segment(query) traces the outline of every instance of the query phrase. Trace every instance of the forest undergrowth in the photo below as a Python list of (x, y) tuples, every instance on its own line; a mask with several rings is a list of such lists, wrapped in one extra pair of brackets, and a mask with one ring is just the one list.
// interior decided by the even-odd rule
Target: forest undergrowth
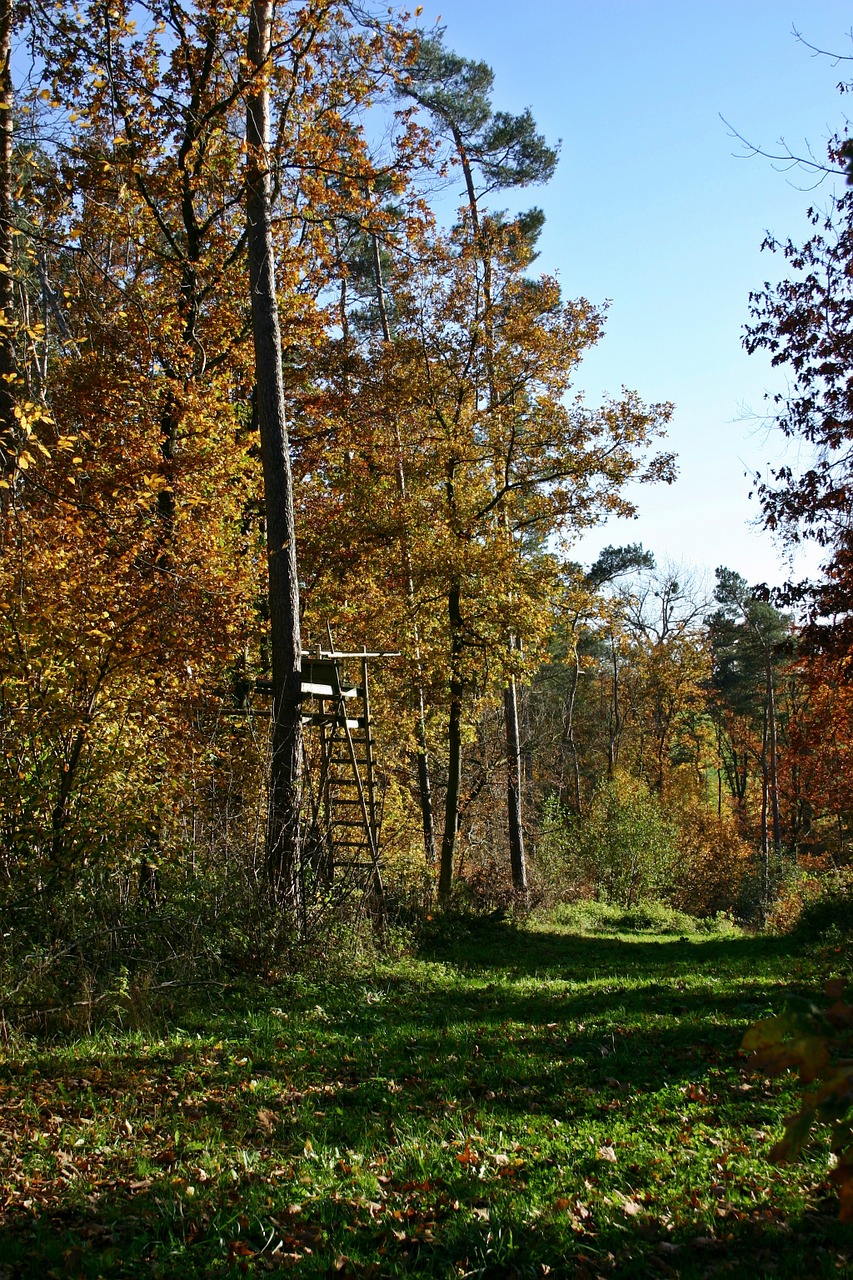
[(738, 932), (672, 933), (654, 912), (564, 908), (537, 923), (436, 919), (396, 958), (367, 959), (280, 980), (180, 990), (153, 1021), (128, 998), (87, 1035), (26, 1036), (10, 1031), (0, 1051), (0, 1153), (4, 1194), (0, 1232), (0, 1277), (231, 1277), (292, 1270), (300, 1276), (782, 1276), (853, 1276), (853, 1232), (838, 1222), (838, 1198), (828, 1177), (828, 1141), (820, 1131), (800, 1162), (786, 1167), (768, 1163), (767, 1152), (795, 1104), (794, 1085), (754, 1074), (738, 1050), (745, 1028), (792, 996), (818, 993), (828, 975), (843, 976), (850, 955), (839, 948)]

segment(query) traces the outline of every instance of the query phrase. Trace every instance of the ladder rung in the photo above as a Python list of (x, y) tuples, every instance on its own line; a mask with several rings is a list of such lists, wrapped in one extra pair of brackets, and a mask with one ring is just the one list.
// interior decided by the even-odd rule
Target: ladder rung
[(350, 699), (364, 699), (364, 689), (358, 686), (342, 686), (338, 688), (330, 684), (307, 681), (302, 681), (301, 690), (304, 698), (309, 696), (327, 700)]
[[(335, 713), (327, 713), (315, 712), (301, 715), (302, 724), (309, 725), (344, 728), (344, 721), (342, 716)], [(346, 726), (353, 730), (364, 726), (364, 717), (354, 718), (347, 717)]]

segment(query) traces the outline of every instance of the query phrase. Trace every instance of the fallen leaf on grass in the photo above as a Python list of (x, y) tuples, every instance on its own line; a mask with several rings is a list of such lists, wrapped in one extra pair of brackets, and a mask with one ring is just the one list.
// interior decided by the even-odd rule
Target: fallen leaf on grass
[(464, 1149), (460, 1152), (456, 1152), (456, 1158), (459, 1163), (463, 1165), (474, 1165), (480, 1163), (480, 1157), (478, 1152), (472, 1148), (469, 1140), (466, 1141)]
[(264, 1108), (258, 1110), (256, 1118), (258, 1130), (266, 1134), (270, 1134), (276, 1126), (278, 1118), (274, 1112)]
[(611, 1163), (617, 1163), (618, 1158), (614, 1148), (611, 1144), (604, 1144), (597, 1149), (597, 1156), (601, 1159)]
[(243, 1257), (250, 1257), (254, 1255), (255, 1251), (248, 1245), (244, 1242), (240, 1241), (231, 1241), (228, 1245), (229, 1254), (233, 1258), (238, 1256)]

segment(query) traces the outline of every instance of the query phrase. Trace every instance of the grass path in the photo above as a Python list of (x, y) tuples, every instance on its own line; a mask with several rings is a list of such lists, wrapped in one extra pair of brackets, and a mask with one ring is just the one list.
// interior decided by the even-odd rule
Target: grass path
[(793, 951), (786, 940), (737, 937), (577, 936), (554, 922), (524, 929), (496, 924), (445, 926), (423, 942), (418, 955), (329, 978), (229, 991), (218, 1004), (181, 1008), (168, 1029), (103, 1033), (72, 1044), (7, 1046), (0, 1056), (0, 1278), (232, 1277), (290, 1270), (301, 1276), (564, 1277), (853, 1276), (853, 1237), (836, 1222), (837, 1205), (826, 1182), (826, 1148), (817, 1147), (795, 1168), (772, 1167), (762, 1158), (790, 1105), (783, 1088), (745, 1072), (736, 1052), (746, 1024), (780, 1006), (786, 992), (817, 991), (830, 966), (836, 973), (850, 957)]

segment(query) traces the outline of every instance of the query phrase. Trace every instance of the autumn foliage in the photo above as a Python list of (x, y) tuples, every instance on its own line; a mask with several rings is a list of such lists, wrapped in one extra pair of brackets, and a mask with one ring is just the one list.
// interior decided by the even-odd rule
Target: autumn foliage
[[(593, 567), (571, 562), (572, 537), (607, 514), (633, 514), (627, 483), (668, 483), (675, 461), (659, 447), (673, 408), (627, 390), (591, 405), (575, 392), (578, 365), (605, 333), (606, 306), (569, 295), (535, 264), (542, 211), (501, 212), (500, 196), (548, 179), (558, 157), (527, 111), (513, 117), (495, 106), (491, 69), (451, 53), (439, 33), (426, 38), (406, 16), (310, 2), (278, 6), (270, 63), (247, 60), (248, 10), (233, 3), (151, 4), (20, 9), (17, 20), (35, 61), (16, 92), (14, 147), (0, 177), (0, 380), (0, 861), (3, 899), (26, 934), (73, 933), (83, 920), (206, 903), (236, 951), (257, 961), (271, 899), (268, 850), (277, 722), (258, 692), (272, 681), (271, 529), (279, 512), (266, 485), (247, 267), (246, 175), (259, 160), (247, 141), (246, 104), (270, 95), (269, 240), (274, 250), (291, 479), (302, 643), (386, 652), (372, 686), (389, 900), (420, 909), (499, 884), (506, 906), (584, 892), (630, 901), (653, 894), (691, 912), (765, 919), (799, 859), (816, 857), (829, 874), (848, 862), (852, 713), (847, 651), (815, 643), (818, 609), (803, 643), (796, 620), (721, 568), (714, 596), (640, 547), (608, 548)], [(780, 475), (762, 491), (771, 524), (822, 493), (807, 521), (833, 551), (827, 582), (845, 584), (834, 455), (797, 488)], [(266, 935), (273, 950), (317, 922), (360, 917), (354, 898), (312, 879), (305, 803), (292, 894)], [(803, 296), (793, 287), (757, 298), (753, 342), (798, 365), (805, 397), (820, 376), (805, 361)], [(782, 424), (832, 453), (844, 444), (800, 406)], [(840, 262), (847, 242), (840, 232), (790, 262)], [(455, 182), (461, 207), (442, 224), (432, 191)]]
[(841, 1221), (853, 1223), (853, 1135), (850, 1130), (853, 1117), (853, 1005), (844, 1001), (845, 981), (840, 979), (827, 983), (825, 993), (832, 1003), (822, 1006), (803, 1000), (790, 1003), (786, 1012), (753, 1024), (744, 1037), (743, 1048), (751, 1053), (750, 1066), (774, 1075), (796, 1069), (801, 1083), (806, 1086), (799, 1109), (786, 1120), (784, 1136), (772, 1147), (771, 1158), (779, 1162), (795, 1160), (804, 1148), (816, 1123), (821, 1122), (830, 1126), (832, 1152), (836, 1162), (829, 1177), (839, 1188)]

